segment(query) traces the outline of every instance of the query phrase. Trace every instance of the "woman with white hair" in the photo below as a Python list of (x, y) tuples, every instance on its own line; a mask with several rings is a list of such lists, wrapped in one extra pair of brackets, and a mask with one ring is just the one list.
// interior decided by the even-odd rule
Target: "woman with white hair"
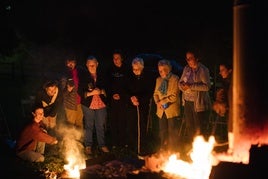
[(142, 58), (135, 57), (132, 61), (131, 66), (132, 64), (132, 72), (129, 77), (127, 81), (127, 93), (129, 101), (128, 104), (128, 117), (129, 117), (127, 126), (128, 128), (128, 137), (130, 146), (135, 150), (137, 149), (139, 155), (145, 154), (149, 151), (145, 151), (146, 147), (148, 143), (147, 138), (147, 125), (149, 114), (149, 107), (150, 101), (152, 97), (154, 85), (154, 81), (149, 74), (145, 73), (144, 68), (144, 62)]
[(171, 72), (172, 67), (169, 61), (163, 59), (158, 62), (158, 67), (159, 77), (157, 77), (156, 82), (154, 93), (153, 95), (154, 101), (156, 104), (156, 114), (159, 120), (159, 129), (160, 145), (160, 149), (165, 149), (176, 150), (176, 140), (178, 140), (178, 134), (176, 138), (175, 119), (180, 116), (180, 91), (178, 85), (179, 77)]

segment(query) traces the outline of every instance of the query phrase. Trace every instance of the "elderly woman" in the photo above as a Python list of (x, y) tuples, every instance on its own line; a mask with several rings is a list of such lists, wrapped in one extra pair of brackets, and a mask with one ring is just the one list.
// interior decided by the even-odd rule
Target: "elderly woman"
[(159, 119), (159, 129), (160, 145), (160, 149), (168, 149), (175, 150), (176, 144), (176, 140), (178, 139), (178, 135), (176, 139), (175, 119), (180, 116), (180, 92), (178, 84), (179, 77), (171, 72), (172, 68), (168, 60), (160, 60), (158, 63), (158, 71), (160, 76), (157, 77), (153, 97), (157, 107), (156, 110), (156, 114)]
[(130, 147), (134, 149), (138, 149), (138, 154), (142, 155), (147, 153), (148, 151), (145, 150), (148, 143), (147, 138), (147, 125), (149, 114), (149, 106), (151, 98), (152, 98), (154, 85), (154, 81), (149, 74), (145, 73), (144, 68), (144, 62), (142, 58), (135, 57), (132, 61), (131, 66), (132, 64), (132, 72), (129, 77), (127, 81), (127, 95), (129, 100), (128, 103), (128, 115), (129, 119), (127, 120), (128, 124), (127, 123), (128, 129), (127, 128)]

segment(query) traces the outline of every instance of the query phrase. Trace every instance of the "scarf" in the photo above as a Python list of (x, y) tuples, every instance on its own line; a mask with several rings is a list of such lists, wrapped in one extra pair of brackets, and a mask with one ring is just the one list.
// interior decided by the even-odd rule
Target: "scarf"
[(164, 78), (163, 78), (162, 82), (158, 89), (161, 93), (162, 95), (166, 95), (167, 94), (168, 82), (169, 78), (171, 77), (172, 73), (171, 72)]

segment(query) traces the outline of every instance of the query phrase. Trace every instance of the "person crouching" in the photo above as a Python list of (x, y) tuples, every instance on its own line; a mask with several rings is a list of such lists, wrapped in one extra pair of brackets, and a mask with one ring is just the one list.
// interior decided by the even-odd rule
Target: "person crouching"
[(43, 162), (45, 159), (44, 155), (45, 147), (46, 144), (57, 144), (58, 140), (54, 137), (50, 136), (41, 126), (41, 121), (43, 120), (44, 116), (44, 111), (43, 107), (35, 107), (32, 113), (33, 115), (33, 119), (30, 123), (25, 126), (20, 134), (16, 144), (15, 151), (17, 156), (22, 159), (27, 161), (34, 162)]

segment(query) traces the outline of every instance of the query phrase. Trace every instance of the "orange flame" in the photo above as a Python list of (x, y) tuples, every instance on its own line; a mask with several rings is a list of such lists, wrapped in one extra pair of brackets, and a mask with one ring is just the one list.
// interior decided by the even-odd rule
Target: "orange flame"
[(213, 158), (212, 151), (214, 147), (215, 139), (213, 136), (210, 137), (208, 142), (206, 142), (202, 136), (197, 136), (194, 141), (193, 145), (193, 149), (190, 155), (192, 162), (189, 163), (182, 160), (178, 160), (175, 154), (174, 154), (170, 156), (168, 161), (163, 165), (162, 170), (171, 175), (176, 175), (176, 176), (185, 178), (190, 179), (207, 179), (209, 178), (213, 163)]

